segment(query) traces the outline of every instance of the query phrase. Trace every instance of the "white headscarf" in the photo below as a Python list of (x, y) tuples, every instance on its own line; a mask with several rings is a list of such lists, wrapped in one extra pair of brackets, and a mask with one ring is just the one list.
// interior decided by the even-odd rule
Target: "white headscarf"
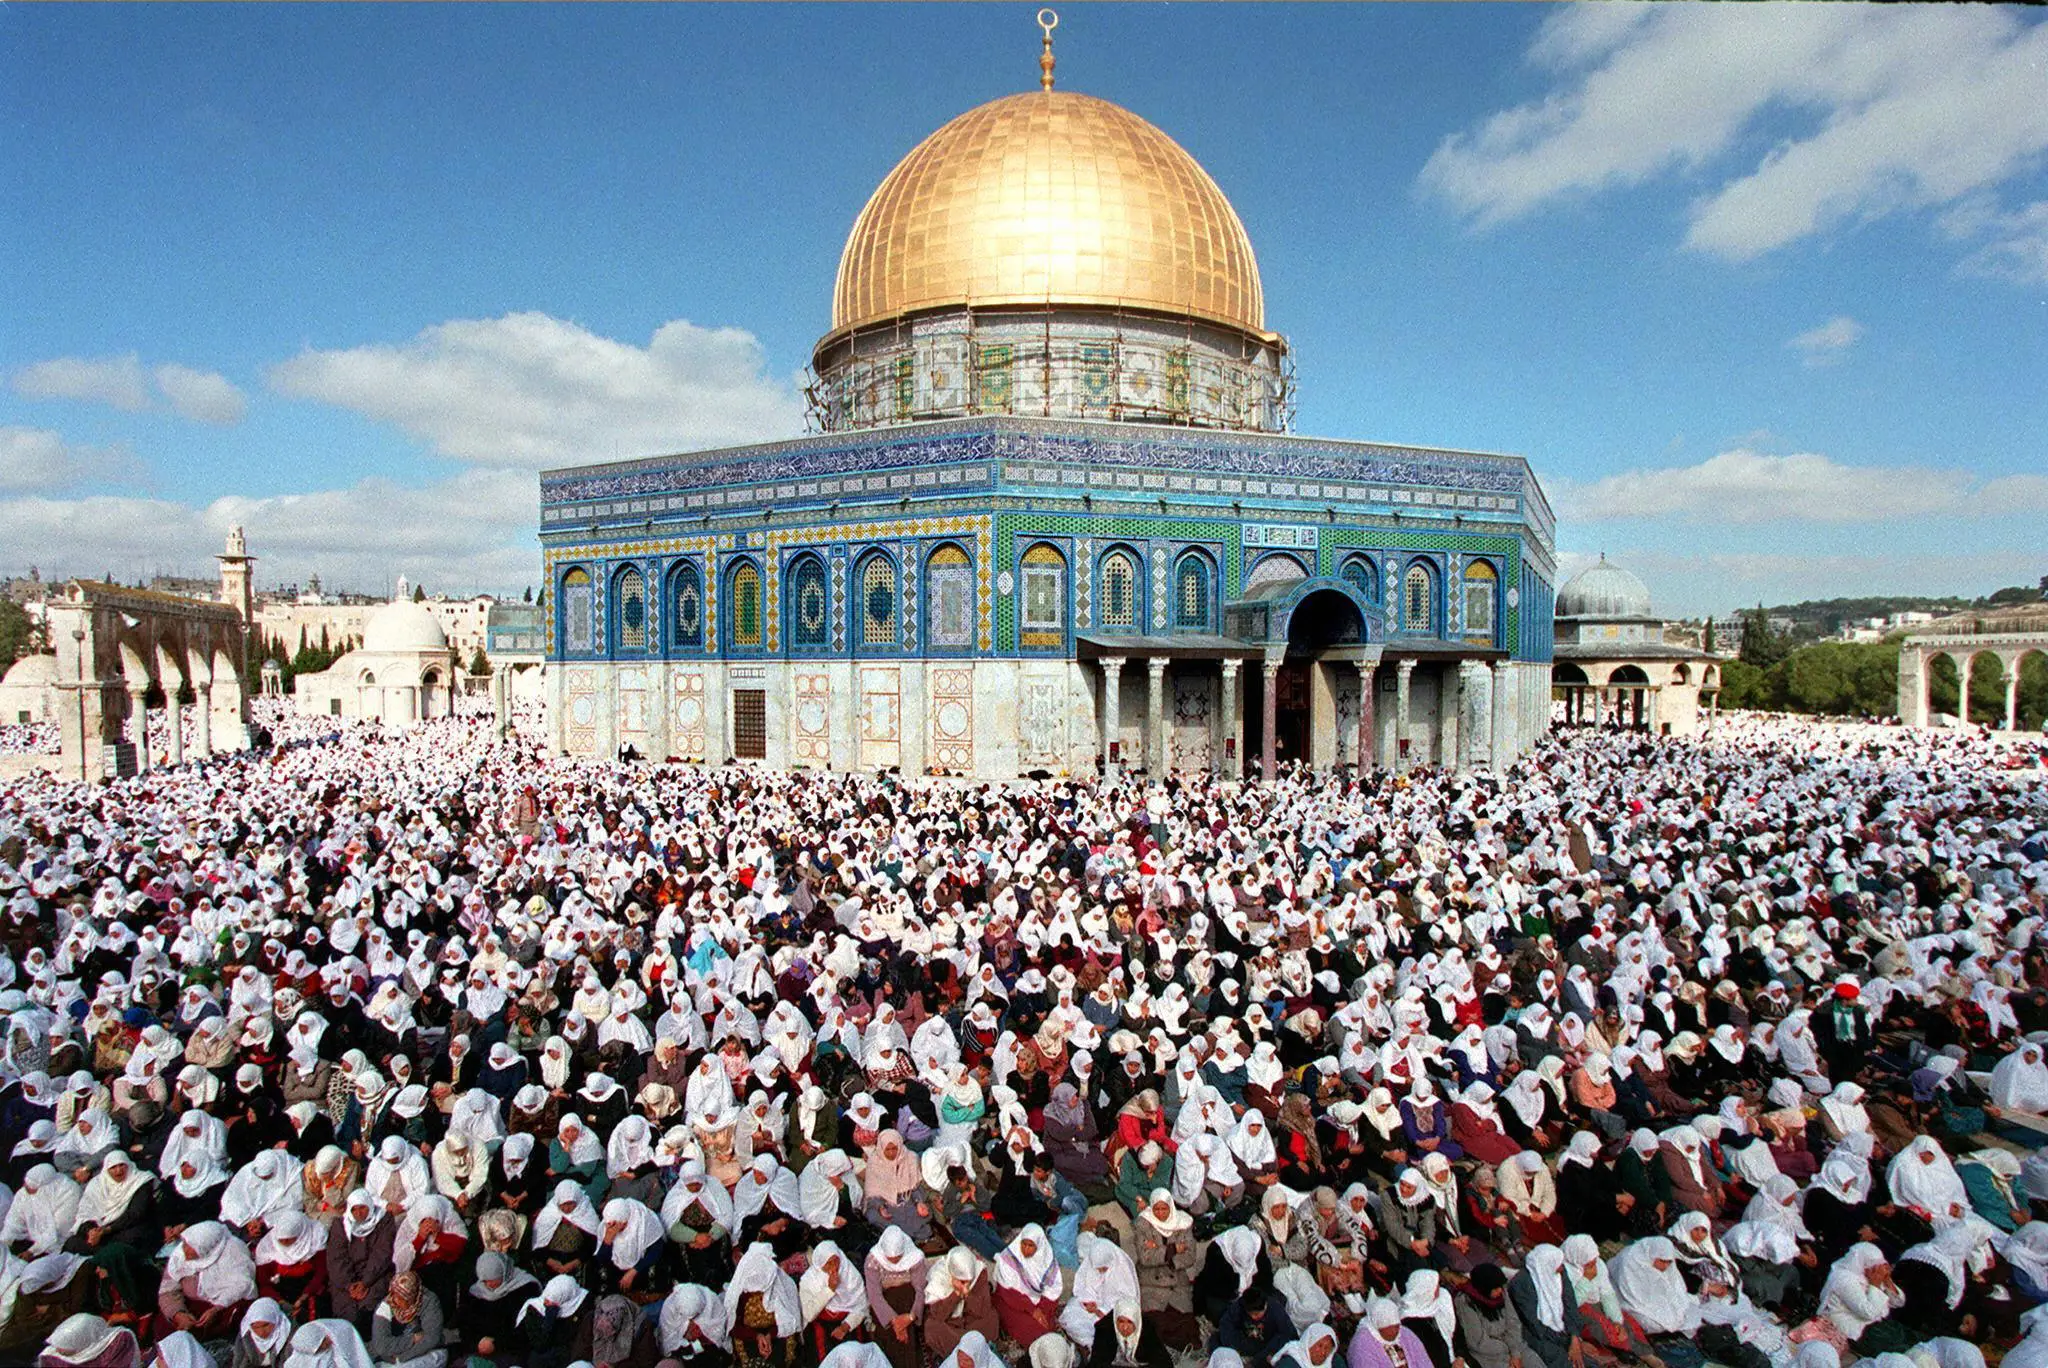
[(797, 1284), (778, 1266), (771, 1247), (763, 1242), (749, 1246), (738, 1263), (724, 1291), (724, 1302), (728, 1325), (738, 1324), (741, 1299), (750, 1294), (759, 1294), (775, 1318), (778, 1337), (795, 1335), (804, 1322)]
[(165, 1265), (165, 1277), (176, 1285), (195, 1278), (198, 1299), (212, 1306), (232, 1306), (251, 1299), (255, 1296), (254, 1260), (247, 1246), (218, 1221), (207, 1221), (188, 1226), (173, 1247)]
[(693, 1328), (708, 1342), (721, 1349), (730, 1350), (729, 1324), (724, 1303), (711, 1289), (696, 1283), (684, 1283), (675, 1287), (662, 1304), (659, 1316), (659, 1335), (661, 1351), (672, 1356), (687, 1342)]

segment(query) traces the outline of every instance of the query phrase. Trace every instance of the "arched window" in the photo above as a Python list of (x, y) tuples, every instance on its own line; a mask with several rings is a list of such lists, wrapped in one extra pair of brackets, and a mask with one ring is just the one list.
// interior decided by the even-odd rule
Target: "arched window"
[(1306, 578), (1307, 572), (1302, 562), (1292, 555), (1281, 553), (1269, 553), (1258, 561), (1245, 582), (1243, 594), (1246, 598), (1256, 597), (1259, 591), (1274, 585), (1287, 583)]
[(926, 582), (927, 648), (934, 650), (961, 650), (971, 648), (975, 642), (976, 607), (973, 565), (967, 553), (957, 545), (947, 544), (934, 551), (926, 562)]
[(701, 575), (694, 563), (685, 561), (671, 574), (669, 598), (672, 616), (671, 643), (678, 648), (701, 649), (704, 641), (704, 608)]
[(859, 589), (859, 643), (868, 647), (894, 647), (898, 640), (898, 602), (896, 569), (891, 560), (881, 551), (871, 551), (861, 563), (856, 579)]
[(1419, 562), (1410, 565), (1403, 578), (1402, 626), (1405, 632), (1427, 634), (1434, 631), (1434, 587), (1432, 573), (1427, 565)]
[(1096, 619), (1099, 625), (1106, 629), (1135, 631), (1143, 621), (1139, 599), (1142, 584), (1136, 559), (1129, 551), (1119, 549), (1108, 554), (1102, 559)]
[(1174, 584), (1175, 625), (1181, 630), (1205, 632), (1211, 630), (1213, 623), (1213, 576), (1211, 562), (1201, 552), (1190, 551), (1183, 554), (1176, 565)]
[(1065, 643), (1066, 605), (1066, 560), (1059, 550), (1047, 543), (1038, 543), (1027, 550), (1020, 563), (1022, 588), (1019, 624), (1019, 645), (1024, 648), (1063, 648)]
[(1463, 603), (1464, 611), (1464, 635), (1469, 638), (1483, 638), (1491, 642), (1495, 631), (1498, 576), (1492, 565), (1485, 561), (1474, 561), (1467, 566), (1464, 573)]
[(1373, 563), (1367, 557), (1355, 556), (1345, 562), (1339, 576), (1357, 591), (1361, 598), (1368, 604), (1377, 604), (1379, 600), (1378, 587), (1378, 577)]
[(574, 567), (563, 575), (560, 594), (563, 650), (571, 654), (587, 654), (596, 651), (596, 638), (594, 617), (595, 599), (593, 582), (589, 573), (581, 567)]
[(794, 561), (789, 571), (787, 617), (791, 645), (798, 649), (820, 649), (830, 644), (830, 599), (829, 582), (824, 564), (817, 555), (805, 555)]
[(638, 568), (629, 566), (620, 572), (614, 586), (616, 620), (614, 628), (614, 654), (625, 652), (645, 653), (648, 640), (648, 617), (644, 577)]
[(737, 649), (759, 649), (763, 639), (762, 612), (762, 582), (758, 567), (749, 561), (739, 563), (728, 580), (727, 613), (731, 646)]

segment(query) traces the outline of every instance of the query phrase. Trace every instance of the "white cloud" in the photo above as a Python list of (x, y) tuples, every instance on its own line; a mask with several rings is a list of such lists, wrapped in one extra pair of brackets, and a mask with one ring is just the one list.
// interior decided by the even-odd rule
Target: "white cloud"
[[(1482, 228), (1509, 221), (1555, 202), (1677, 174), (1699, 177), (1707, 187), (1690, 209), (1685, 245), (1727, 259), (1746, 260), (1836, 227), (1911, 209), (1948, 205), (2026, 172), (2048, 146), (2048, 24), (1992, 7), (1580, 5), (1547, 19), (1529, 54), (1532, 62), (1559, 77), (1552, 91), (1444, 139), (1422, 171), (1421, 184)], [(1777, 139), (1759, 158), (1754, 149), (1759, 136)]]
[(247, 414), (247, 399), (240, 389), (218, 373), (199, 370), (175, 363), (158, 366), (154, 379), (175, 412), (190, 420), (219, 425), (232, 425), (241, 421)]
[(2048, 475), (2023, 474), (1995, 478), (1985, 483), (1976, 493), (1975, 503), (1979, 512), (1989, 515), (2032, 513), (2048, 513)]
[(63, 399), (103, 403), (125, 412), (141, 412), (158, 408), (148, 385), (151, 378), (173, 412), (189, 420), (231, 426), (246, 417), (247, 401), (242, 392), (222, 375), (171, 362), (155, 368), (153, 376), (146, 375), (138, 354), (121, 356), (100, 358), (63, 357), (36, 363), (17, 371), (12, 382), (15, 392), (29, 399)]
[(1943, 217), (1942, 226), (1950, 237), (1981, 243), (1960, 265), (1966, 274), (2009, 278), (2023, 284), (2048, 285), (2048, 200), (2035, 201), (2010, 212), (2000, 212), (1987, 196), (1968, 201)]
[(132, 353), (123, 356), (100, 358), (63, 357), (36, 363), (19, 371), (13, 378), (13, 389), (25, 398), (79, 400), (103, 403), (124, 411), (139, 412), (149, 407), (151, 403), (139, 357)]
[(114, 496), (65, 499), (38, 497), (0, 499), (0, 545), (8, 549), (10, 563), (37, 563), (47, 574), (60, 576), (113, 574), (128, 579), (167, 569), (209, 575), (229, 525), (244, 525), (264, 583), (300, 580), (317, 571), (330, 586), (385, 590), (401, 573), (433, 590), (517, 591), (538, 579), (537, 490), (530, 475), (473, 469), (441, 483), (417, 487), (371, 478), (348, 488), (254, 499), (227, 496), (200, 507), (159, 499)]
[(1776, 456), (1738, 447), (1691, 466), (1625, 471), (1585, 485), (1566, 485), (1560, 492), (1561, 517), (1588, 521), (1684, 517), (1729, 524), (1789, 521), (1862, 523), (1923, 516), (1960, 509), (1969, 501), (1974, 481), (1968, 472), (1908, 466), (1849, 466), (1815, 452)]
[(616, 459), (787, 436), (803, 431), (803, 406), (793, 387), (766, 374), (764, 352), (752, 334), (736, 329), (707, 329), (680, 319), (660, 326), (645, 349), (597, 335), (576, 324), (531, 311), (488, 320), (457, 320), (429, 327), (405, 344), (307, 351), (270, 369), (269, 385), (287, 396), (329, 403), (397, 427), (449, 457), (493, 468), (532, 470), (542, 466)]
[(1787, 346), (1802, 353), (1805, 363), (1810, 366), (1826, 365), (1836, 361), (1863, 336), (1864, 327), (1850, 316), (1838, 316), (1790, 339)]
[(55, 431), (0, 425), (0, 493), (51, 491), (93, 481), (141, 478), (145, 472), (126, 446), (92, 447), (73, 445)]

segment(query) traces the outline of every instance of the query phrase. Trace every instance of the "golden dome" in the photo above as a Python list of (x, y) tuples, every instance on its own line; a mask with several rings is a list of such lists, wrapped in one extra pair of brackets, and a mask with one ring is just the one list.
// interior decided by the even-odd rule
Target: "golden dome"
[(1264, 335), (1262, 289), (1251, 244), (1229, 200), (1192, 156), (1152, 124), (1111, 102), (1067, 91), (1041, 90), (997, 99), (952, 119), (912, 150), (882, 182), (859, 215), (844, 249), (834, 292), (833, 335), (933, 307), (1043, 304), (1121, 307), (1198, 318)]

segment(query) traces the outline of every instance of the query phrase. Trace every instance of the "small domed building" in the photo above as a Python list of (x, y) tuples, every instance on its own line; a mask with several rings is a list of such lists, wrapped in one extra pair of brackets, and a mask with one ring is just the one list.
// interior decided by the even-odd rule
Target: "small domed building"
[(1562, 702), (1566, 723), (1621, 726), (1673, 736), (1692, 736), (1701, 728), (1703, 700), (1710, 708), (1720, 686), (1718, 658), (1696, 648), (1666, 641), (1664, 621), (1653, 614), (1650, 591), (1637, 575), (1608, 561), (1603, 554), (1598, 562), (1577, 574), (1559, 591), (1555, 605), (1555, 647), (1551, 676), (1554, 701)]
[(295, 678), (294, 695), (299, 712), (378, 721), (402, 731), (424, 720), (452, 715), (461, 673), (455, 654), (438, 620), (427, 608), (410, 600), (402, 586), (398, 597), (369, 614), (361, 645), (341, 656), (328, 670)]
[(812, 435), (790, 441), (542, 471), (540, 537), (548, 580), (549, 727), (556, 751), (608, 757), (627, 744), (651, 759), (1006, 777), (1129, 769), (1243, 774), (1250, 764), (1503, 766), (1547, 727), (1555, 520), (1529, 463), (1518, 456), (1294, 436), (1290, 348), (1270, 323), (1251, 237), (1222, 189), (1188, 151), (1133, 111), (1054, 86), (1048, 23), (1038, 89), (995, 98), (934, 130), (881, 180), (847, 235), (808, 389)]

